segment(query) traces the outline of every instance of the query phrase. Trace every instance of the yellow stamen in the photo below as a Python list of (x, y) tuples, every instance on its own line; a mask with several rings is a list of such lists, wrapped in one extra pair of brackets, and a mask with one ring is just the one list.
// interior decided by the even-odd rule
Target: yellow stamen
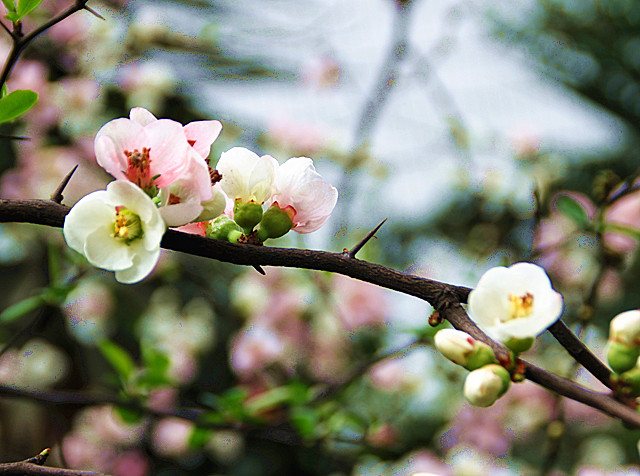
[(531, 293), (528, 292), (521, 296), (512, 293), (509, 297), (510, 305), (509, 316), (507, 320), (511, 320), (520, 318), (527, 317), (532, 313), (534, 297)]

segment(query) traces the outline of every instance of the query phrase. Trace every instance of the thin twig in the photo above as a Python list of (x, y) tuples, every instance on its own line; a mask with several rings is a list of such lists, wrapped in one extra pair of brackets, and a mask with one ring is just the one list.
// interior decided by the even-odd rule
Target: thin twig
[(66, 187), (69, 182), (71, 178), (78, 168), (78, 165), (75, 165), (73, 169), (67, 174), (53, 193), (50, 198), (55, 203), (61, 204), (63, 197), (62, 193)]
[(87, 476), (91, 475), (98, 476), (107, 476), (102, 473), (73, 470), (71, 469), (47, 467), (42, 466), (45, 462), (49, 455), (51, 450), (47, 448), (37, 455), (20, 462), (6, 463), (0, 464), (0, 475), (32, 475), (36, 476), (41, 475), (78, 476)]
[(28, 141), (32, 139), (29, 137), (20, 136), (16, 136), (4, 134), (0, 134), (0, 138), (2, 139), (13, 140)]
[(385, 222), (386, 222), (387, 218), (385, 218), (372, 230), (355, 246), (351, 250), (346, 253), (349, 257), (353, 259), (357, 253), (361, 250), (370, 239), (374, 237), (375, 233), (380, 229)]
[(15, 65), (24, 49), (38, 36), (53, 26), (62, 21), (74, 13), (81, 10), (85, 9), (88, 0), (76, 0), (75, 4), (71, 6), (66, 10), (55, 17), (34, 30), (24, 37), (10, 32), (13, 42), (10, 53), (0, 76), (0, 89), (5, 84), (11, 71)]

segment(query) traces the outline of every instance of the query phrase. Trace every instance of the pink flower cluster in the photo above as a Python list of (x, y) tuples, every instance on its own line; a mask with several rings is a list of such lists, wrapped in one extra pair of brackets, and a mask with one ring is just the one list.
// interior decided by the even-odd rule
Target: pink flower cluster
[(216, 169), (211, 168), (208, 159), (211, 147), (223, 128), (219, 121), (197, 121), (186, 125), (167, 119), (158, 119), (144, 108), (132, 108), (129, 118), (114, 119), (101, 128), (94, 139), (97, 163), (116, 179), (103, 191), (94, 192), (78, 201), (65, 220), (64, 235), (69, 246), (81, 253), (95, 266), (116, 272), (116, 280), (126, 283), (137, 282), (147, 276), (155, 266), (159, 257), (160, 241), (167, 227), (187, 226), (182, 230), (224, 240), (260, 244), (267, 239), (280, 237), (292, 229), (300, 233), (309, 233), (321, 227), (329, 217), (337, 201), (337, 191), (316, 172), (311, 159), (304, 157), (293, 158), (281, 165), (271, 156), (260, 157), (247, 149), (236, 147), (222, 154)]

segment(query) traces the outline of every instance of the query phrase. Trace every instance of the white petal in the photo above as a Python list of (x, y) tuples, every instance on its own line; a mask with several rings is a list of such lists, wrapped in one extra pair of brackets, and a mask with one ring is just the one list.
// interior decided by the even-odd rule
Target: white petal
[(143, 126), (145, 126), (157, 120), (157, 119), (152, 113), (145, 109), (141, 107), (135, 107), (130, 110), (130, 119), (138, 123)]
[(116, 271), (115, 275), (116, 281), (126, 284), (132, 284), (140, 281), (150, 274), (156, 265), (160, 255), (160, 249), (158, 248), (151, 252), (136, 252), (133, 257), (133, 265), (127, 269)]
[(81, 253), (83, 252), (85, 238), (97, 229), (107, 226), (111, 226), (115, 218), (115, 210), (104, 202), (107, 192), (105, 191), (98, 191), (90, 194), (78, 201), (70, 211), (65, 218), (63, 229), (63, 234), (68, 245), (73, 249)]
[(258, 155), (247, 149), (239, 147), (235, 147), (226, 152), (222, 153), (216, 168), (222, 176), (220, 186), (223, 190), (232, 200), (236, 198), (248, 198), (249, 194), (249, 176), (254, 167), (260, 159)]
[(132, 262), (132, 257), (128, 246), (121, 241), (114, 238), (112, 230), (100, 229), (95, 231), (86, 238), (84, 249), (84, 253), (88, 261), (95, 266), (103, 269), (112, 270), (110, 271), (125, 269), (131, 266)]

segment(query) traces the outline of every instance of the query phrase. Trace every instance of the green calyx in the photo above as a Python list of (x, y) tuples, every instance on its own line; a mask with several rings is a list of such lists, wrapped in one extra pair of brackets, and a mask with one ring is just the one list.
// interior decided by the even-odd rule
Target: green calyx
[(121, 241), (128, 245), (130, 243), (143, 237), (144, 231), (140, 217), (130, 210), (122, 207), (118, 207), (116, 215), (116, 219), (113, 223), (113, 236), (116, 240)]
[(260, 222), (257, 236), (259, 240), (263, 242), (267, 239), (272, 239), (281, 237), (290, 231), (293, 225), (292, 219), (289, 213), (275, 205), (272, 205), (263, 215), (262, 219)]
[(635, 346), (630, 346), (617, 341), (609, 341), (607, 353), (607, 360), (610, 366), (616, 373), (621, 374), (634, 368), (640, 355), (640, 349)]
[(521, 338), (517, 338), (513, 337), (503, 342), (505, 346), (517, 355), (531, 349), (535, 341), (535, 337)]
[(466, 369), (472, 371), (489, 364), (496, 364), (497, 362), (494, 351), (487, 345), (476, 340), (474, 351), (467, 355), (466, 362), (463, 366)]
[(241, 227), (236, 222), (226, 215), (220, 215), (209, 223), (206, 230), (207, 237), (220, 240), (232, 242), (237, 242), (238, 240), (243, 234)]
[(243, 203), (237, 200), (234, 207), (234, 221), (243, 229), (245, 234), (248, 235), (252, 232), (254, 228), (261, 220), (263, 216), (263, 210), (261, 204), (254, 202)]

